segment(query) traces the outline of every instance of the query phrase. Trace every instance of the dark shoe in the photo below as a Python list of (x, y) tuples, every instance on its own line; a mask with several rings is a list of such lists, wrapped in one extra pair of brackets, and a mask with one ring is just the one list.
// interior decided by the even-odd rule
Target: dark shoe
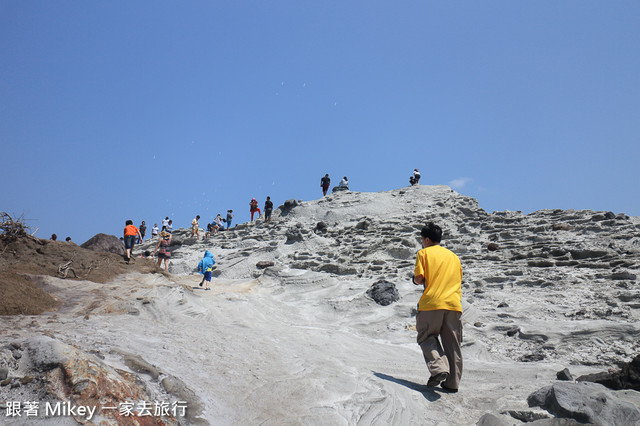
[(427, 384), (428, 387), (437, 387), (442, 382), (448, 379), (449, 373), (445, 372), (441, 372), (443, 373), (436, 374), (435, 376), (431, 376), (428, 381)]
[(449, 393), (457, 393), (458, 391), (458, 389), (450, 388), (446, 386), (443, 384), (440, 385), (443, 390)]
[(200, 282), (199, 285), (201, 288), (203, 286), (203, 282)]

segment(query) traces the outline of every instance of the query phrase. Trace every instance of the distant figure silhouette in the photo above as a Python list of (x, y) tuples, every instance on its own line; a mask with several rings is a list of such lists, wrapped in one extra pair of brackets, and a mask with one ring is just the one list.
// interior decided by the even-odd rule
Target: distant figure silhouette
[(326, 175), (322, 178), (321, 179), (321, 185), (323, 192), (323, 196), (326, 196), (327, 191), (330, 186), (331, 179), (330, 179), (328, 174), (324, 174)]

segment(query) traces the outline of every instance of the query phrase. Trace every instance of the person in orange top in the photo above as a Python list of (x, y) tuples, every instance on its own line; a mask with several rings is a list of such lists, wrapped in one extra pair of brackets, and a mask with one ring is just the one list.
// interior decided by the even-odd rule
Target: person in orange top
[(417, 342), (420, 346), (431, 376), (427, 383), (429, 387), (441, 386), (446, 391), (457, 393), (461, 377), (463, 365), (461, 347), (462, 336), (461, 307), (461, 294), (462, 272), (460, 260), (454, 253), (440, 245), (443, 230), (437, 225), (429, 222), (421, 231), (423, 249), (418, 252), (414, 272), (413, 284), (424, 286), (424, 291), (418, 303), (418, 312), (416, 316)]
[(142, 238), (138, 228), (134, 226), (132, 220), (127, 220), (126, 225), (124, 229), (124, 241), (126, 253), (126, 260), (128, 264), (131, 259), (133, 251), (134, 246), (137, 238)]

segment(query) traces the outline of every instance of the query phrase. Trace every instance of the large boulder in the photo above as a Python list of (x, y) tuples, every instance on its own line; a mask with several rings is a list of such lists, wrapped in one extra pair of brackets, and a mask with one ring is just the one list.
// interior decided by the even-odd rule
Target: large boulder
[(87, 249), (98, 252), (108, 252), (113, 253), (124, 256), (125, 254), (125, 249), (123, 244), (116, 236), (99, 233), (81, 245), (81, 247)]
[(527, 399), (529, 406), (539, 406), (559, 417), (575, 419), (580, 422), (607, 425), (631, 425), (640, 423), (640, 412), (637, 407), (617, 397), (616, 393), (599, 384), (587, 382), (574, 383), (558, 382), (550, 386), (545, 387), (531, 394)]
[(584, 375), (577, 378), (577, 381), (595, 382), (614, 390), (630, 389), (640, 391), (640, 355), (636, 355), (631, 362), (623, 364), (620, 371), (606, 372)]
[(290, 213), (291, 210), (297, 206), (298, 206), (298, 202), (295, 199), (285, 200), (284, 204), (278, 207), (281, 213), (280, 214), (281, 216), (285, 216)]

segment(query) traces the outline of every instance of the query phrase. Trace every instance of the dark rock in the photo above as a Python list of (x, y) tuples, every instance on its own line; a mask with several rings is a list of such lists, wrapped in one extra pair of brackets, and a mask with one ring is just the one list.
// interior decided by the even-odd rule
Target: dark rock
[(527, 262), (528, 266), (533, 267), (550, 267), (555, 266), (555, 263), (547, 260), (533, 260)]
[(572, 381), (574, 380), (568, 368), (566, 368), (556, 373), (556, 376), (558, 380), (565, 381)]
[(598, 258), (606, 256), (609, 254), (607, 251), (597, 250), (581, 250), (575, 249), (577, 250), (570, 250), (572, 258), (577, 260), (591, 258)]
[(391, 305), (390, 304), (399, 300), (399, 294), (394, 283), (388, 282), (384, 280), (380, 280), (375, 283), (372, 286), (366, 293), (370, 297), (377, 303), (383, 306)]
[(7, 367), (0, 367), (0, 381), (6, 380), (8, 376), (8, 372), (9, 372)]
[(301, 231), (297, 229), (291, 229), (286, 232), (286, 244), (292, 244), (296, 242), (300, 242), (304, 240), (304, 237)]
[(99, 233), (81, 245), (81, 247), (87, 249), (98, 252), (108, 252), (113, 253), (124, 256), (125, 252), (124, 245), (116, 236)]
[(342, 192), (346, 192), (349, 191), (348, 187), (340, 186), (336, 186), (332, 188), (332, 193)]
[(355, 226), (356, 229), (363, 230), (368, 230), (371, 224), (371, 221), (367, 219), (365, 219), (361, 221)]
[(12, 380), (11, 378), (7, 378), (1, 381), (0, 382), (0, 386), (6, 386), (10, 384)]
[(517, 334), (520, 330), (520, 328), (518, 327), (513, 327), (506, 332), (507, 336), (511, 337)]
[(283, 205), (279, 206), (278, 208), (281, 212), (281, 216), (285, 216), (289, 214), (294, 207), (298, 206), (298, 202), (294, 199), (289, 199), (291, 200), (286, 200)]
[(572, 419), (562, 418), (557, 418), (549, 418), (536, 420), (527, 424), (534, 426), (583, 426), (585, 424)]
[(22, 347), (21, 343), (17, 342), (12, 342), (11, 345), (14, 349), (21, 350), (22, 348)]
[(491, 252), (499, 250), (500, 247), (499, 246), (497, 243), (489, 243), (487, 246), (487, 250)]
[(611, 212), (608, 212), (604, 214), (604, 216), (605, 218), (611, 220), (611, 219), (615, 219), (616, 217), (615, 213)]
[(614, 273), (609, 277), (613, 280), (631, 280), (633, 281), (637, 279), (637, 275), (628, 272), (622, 271), (624, 272), (618, 272)]
[(319, 221), (314, 229), (314, 232), (319, 233), (324, 233), (328, 230), (328, 226), (325, 222), (321, 221), (320, 222)]
[(578, 383), (558, 382), (550, 386), (545, 387), (529, 395), (527, 401), (530, 407), (539, 406), (559, 417), (575, 419), (580, 422), (608, 425), (628, 425), (640, 422), (640, 412), (637, 407), (616, 397), (614, 393), (600, 384), (586, 382)]
[(18, 360), (18, 359), (22, 358), (22, 354), (19, 351), (15, 350), (11, 352), (14, 359)]
[(597, 373), (593, 374), (585, 375), (578, 377), (576, 381), (583, 382), (592, 382), (600, 384), (610, 389), (616, 390), (629, 389), (640, 391), (640, 355), (636, 355), (630, 363), (623, 363), (621, 369), (618, 371)]
[(352, 267), (344, 266), (337, 264), (325, 264), (318, 268), (318, 271), (332, 273), (338, 275), (349, 275), (356, 274), (357, 270)]
[(532, 422), (537, 420), (546, 419), (550, 417), (543, 413), (537, 413), (529, 411), (522, 411), (511, 410), (500, 413), (502, 414), (506, 414), (516, 419), (526, 423)]
[(496, 307), (500, 308), (509, 307), (509, 306), (506, 302), (502, 302)]
[(541, 361), (545, 359), (545, 357), (544, 353), (538, 352), (535, 353), (527, 354), (520, 357), (520, 361), (525, 362), (534, 362)]
[(256, 267), (260, 269), (264, 269), (275, 265), (275, 262), (273, 261), (259, 261), (256, 265)]

